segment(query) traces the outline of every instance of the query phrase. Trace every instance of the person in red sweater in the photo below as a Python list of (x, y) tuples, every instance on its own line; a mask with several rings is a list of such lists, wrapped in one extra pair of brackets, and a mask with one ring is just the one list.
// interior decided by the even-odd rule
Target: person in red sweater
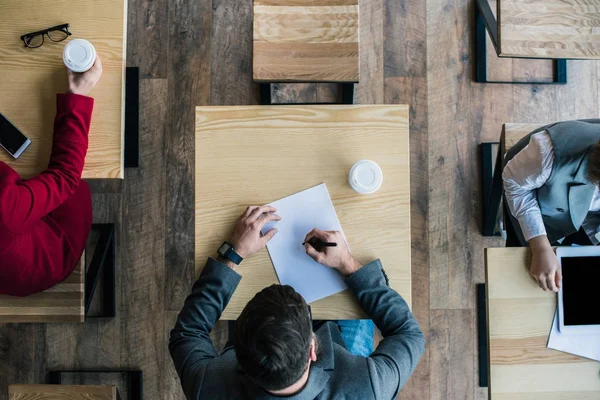
[(81, 178), (88, 145), (88, 137), (93, 107), (93, 99), (86, 96), (95, 86), (102, 73), (102, 62), (98, 58), (93, 67), (85, 73), (74, 73), (68, 69), (68, 93), (57, 95), (57, 109), (54, 125), (53, 145), (48, 168), (37, 176), (27, 180), (21, 179), (18, 173), (5, 163), (0, 162), (0, 293), (16, 296), (27, 296), (47, 289), (67, 278), (76, 266), (84, 251), (92, 223), (92, 211), (91, 194), (88, 186)]

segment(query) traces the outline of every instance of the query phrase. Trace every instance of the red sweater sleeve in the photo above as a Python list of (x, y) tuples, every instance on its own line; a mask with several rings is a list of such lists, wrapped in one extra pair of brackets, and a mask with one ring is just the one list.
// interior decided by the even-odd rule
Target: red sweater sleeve
[(71, 94), (57, 94), (57, 112), (54, 123), (53, 146), (48, 168), (37, 176), (27, 180), (21, 180), (19, 176), (14, 170), (4, 163), (0, 164), (0, 221), (10, 232), (17, 233), (25, 230), (58, 207), (73, 194), (79, 183), (81, 177), (88, 145), (88, 137), (93, 107), (93, 98)]

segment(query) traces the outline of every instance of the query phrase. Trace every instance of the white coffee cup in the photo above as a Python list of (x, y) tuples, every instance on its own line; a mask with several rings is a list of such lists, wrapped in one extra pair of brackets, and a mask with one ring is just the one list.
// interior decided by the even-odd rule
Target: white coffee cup
[(381, 187), (383, 180), (383, 172), (377, 163), (369, 160), (360, 160), (353, 165), (349, 173), (349, 177), (348, 178), (350, 186), (357, 192), (361, 194), (371, 194), (376, 192)]
[(63, 53), (63, 60), (65, 65), (74, 72), (80, 73), (88, 71), (94, 64), (96, 59), (96, 51), (93, 45), (89, 41), (82, 39), (74, 39), (65, 46)]

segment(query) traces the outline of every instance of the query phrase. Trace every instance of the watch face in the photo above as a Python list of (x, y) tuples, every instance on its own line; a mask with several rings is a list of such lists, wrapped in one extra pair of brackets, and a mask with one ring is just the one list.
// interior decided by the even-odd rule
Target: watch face
[(221, 256), (225, 256), (227, 252), (228, 252), (231, 247), (228, 243), (223, 243), (221, 247), (219, 248), (218, 252)]

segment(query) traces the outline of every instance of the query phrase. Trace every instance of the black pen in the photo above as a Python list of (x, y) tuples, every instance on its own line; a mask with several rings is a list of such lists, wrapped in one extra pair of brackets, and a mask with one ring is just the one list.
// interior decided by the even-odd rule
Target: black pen
[(303, 245), (310, 244), (313, 248), (314, 246), (315, 250), (320, 251), (325, 247), (336, 247), (338, 243), (332, 242), (325, 242), (320, 239), (313, 237), (308, 242), (304, 242)]

